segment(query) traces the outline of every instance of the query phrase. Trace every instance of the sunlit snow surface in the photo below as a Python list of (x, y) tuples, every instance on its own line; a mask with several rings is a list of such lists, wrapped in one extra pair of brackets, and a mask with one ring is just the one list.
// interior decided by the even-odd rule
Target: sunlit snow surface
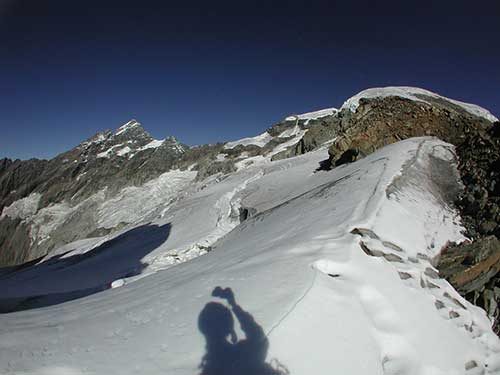
[(245, 138), (236, 141), (228, 142), (224, 145), (225, 150), (226, 149), (231, 149), (239, 145), (246, 146), (251, 145), (255, 145), (261, 147), (265, 146), (269, 141), (273, 139), (273, 138), (267, 131), (257, 136)]
[(302, 120), (306, 120), (306, 125), (309, 121), (310, 120), (314, 120), (322, 117), (329, 116), (336, 114), (339, 110), (335, 108), (326, 108), (328, 109), (324, 109), (316, 111), (301, 114), (297, 115), (293, 115), (286, 117), (285, 121)]
[[(132, 256), (150, 246), (151, 251), (141, 259), (145, 266), (139, 275), (112, 282), (118, 287), (58, 305), (0, 315), (0, 374), (201, 374), (200, 364), (205, 353), (205, 336), (198, 328), (198, 317), (209, 301), (227, 303), (211, 294), (216, 286), (232, 288), (237, 303), (252, 316), (268, 337), (269, 348), (261, 349), (267, 363), (291, 374), (422, 374), (495, 374), (500, 372), (500, 342), (492, 332), (484, 312), (465, 301), (443, 280), (439, 278), (429, 261), (448, 240), (463, 241), (457, 216), (442, 200), (439, 188), (431, 177), (436, 172), (431, 165), (433, 158), (451, 160), (451, 145), (431, 138), (417, 138), (390, 145), (358, 162), (329, 171), (316, 171), (321, 161), (327, 158), (327, 150), (321, 150), (295, 158), (245, 167), (222, 181), (214, 178), (187, 190), (182, 198), (162, 206), (147, 222), (143, 219), (133, 233), (127, 232), (110, 243), (104, 264), (93, 258), (71, 265), (74, 271), (98, 278), (109, 271), (104, 265), (124, 262), (123, 253)], [(35, 268), (25, 283), (9, 283), (15, 274), (0, 276), (0, 291), (14, 297), (29, 283), (51, 288), (46, 275), (38, 275)], [(238, 214), (240, 207), (254, 208), (256, 213), (240, 224)], [(73, 251), (91, 253), (89, 242), (82, 241)], [(235, 317), (235, 336), (241, 340), (243, 333)], [(79, 283), (68, 276), (61, 284)], [(180, 265), (170, 259), (175, 252)]]
[(482, 117), (492, 122), (498, 121), (498, 119), (487, 110), (477, 105), (462, 102), (444, 97), (430, 91), (424, 89), (413, 87), (395, 86), (397, 87), (392, 87), (372, 88), (364, 90), (349, 99), (342, 105), (341, 109), (348, 109), (354, 113), (359, 105), (359, 99), (364, 98), (386, 97), (393, 96), (400, 97), (416, 101), (426, 102), (425, 97), (426, 96), (434, 98), (443, 99), (456, 105), (462, 108), (469, 113), (479, 117)]

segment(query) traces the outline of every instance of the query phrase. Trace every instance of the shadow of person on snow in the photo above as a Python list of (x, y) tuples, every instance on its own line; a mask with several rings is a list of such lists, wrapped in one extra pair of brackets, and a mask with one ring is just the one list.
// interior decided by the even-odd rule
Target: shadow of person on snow
[[(290, 372), (276, 360), (271, 364), (265, 362), (269, 345), (268, 339), (261, 326), (256, 323), (252, 315), (244, 310), (237, 304), (232, 289), (217, 287), (212, 291), (212, 296), (221, 298), (226, 300), (230, 308), (221, 303), (213, 302), (207, 303), (201, 312), (198, 319), (198, 326), (201, 333), (205, 336), (206, 344), (206, 353), (203, 357), (200, 366), (202, 375), (286, 375)], [(233, 314), (237, 319), (246, 338), (239, 340), (235, 332)]]

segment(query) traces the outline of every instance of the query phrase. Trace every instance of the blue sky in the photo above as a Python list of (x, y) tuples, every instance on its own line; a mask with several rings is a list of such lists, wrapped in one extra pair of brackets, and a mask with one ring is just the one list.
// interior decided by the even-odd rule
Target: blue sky
[(190, 145), (231, 140), (259, 133), (288, 114), (340, 106), (345, 99), (368, 87), (395, 85), (419, 86), (453, 98), (478, 104), (500, 116), (500, 6), (496, 1), (454, 2), (442, 1), (427, 5), (420, 2), (345, 2), (325, 1), (207, 2), (185, 1), (181, 4), (167, 1), (58, 1), (15, 0), (0, 3), (0, 110), (1, 116), (0, 157), (21, 158), (49, 158), (76, 145), (100, 130), (115, 128), (134, 117), (157, 139), (172, 135)]

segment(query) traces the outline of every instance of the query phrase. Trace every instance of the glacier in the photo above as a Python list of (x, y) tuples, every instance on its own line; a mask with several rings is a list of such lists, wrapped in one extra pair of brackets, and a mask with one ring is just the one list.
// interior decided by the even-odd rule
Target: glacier
[[(354, 163), (323, 172), (319, 166), (328, 156), (326, 148), (288, 159), (273, 161), (263, 158), (256, 163), (240, 163), (238, 171), (223, 178), (215, 175), (188, 187), (184, 182), (193, 178), (189, 171), (178, 177), (179, 183), (159, 185), (102, 206), (103, 214), (135, 212), (134, 224), (115, 234), (78, 241), (56, 250), (33, 267), (0, 273), (1, 294), (11, 301), (23, 300), (24, 310), (0, 315), (0, 374), (80, 375), (87, 374), (199, 374), (208, 375), (245, 374), (256, 368), (271, 374), (397, 374), (410, 375), (500, 374), (500, 340), (493, 334), (486, 313), (463, 299), (438, 273), (432, 264), (447, 241), (464, 242), (459, 216), (447, 200), (441, 178), (457, 179), (453, 146), (432, 137), (414, 138), (389, 145)], [(183, 191), (173, 200), (170, 191)]]

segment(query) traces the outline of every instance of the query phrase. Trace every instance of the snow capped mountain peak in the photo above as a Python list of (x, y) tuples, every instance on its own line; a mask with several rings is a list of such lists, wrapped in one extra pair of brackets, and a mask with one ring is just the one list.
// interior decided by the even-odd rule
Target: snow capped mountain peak
[(382, 87), (366, 89), (345, 101), (341, 108), (341, 109), (346, 109), (352, 112), (355, 112), (359, 105), (360, 99), (381, 98), (394, 96), (420, 102), (429, 103), (429, 99), (434, 99), (443, 100), (461, 108), (472, 115), (483, 118), (491, 122), (499, 121), (498, 119), (487, 110), (477, 105), (466, 103), (451, 99), (421, 88), (404, 86), (390, 86), (386, 87)]
[(135, 127), (142, 127), (140, 123), (134, 119), (132, 119), (120, 127), (116, 130), (115, 135), (117, 136)]

